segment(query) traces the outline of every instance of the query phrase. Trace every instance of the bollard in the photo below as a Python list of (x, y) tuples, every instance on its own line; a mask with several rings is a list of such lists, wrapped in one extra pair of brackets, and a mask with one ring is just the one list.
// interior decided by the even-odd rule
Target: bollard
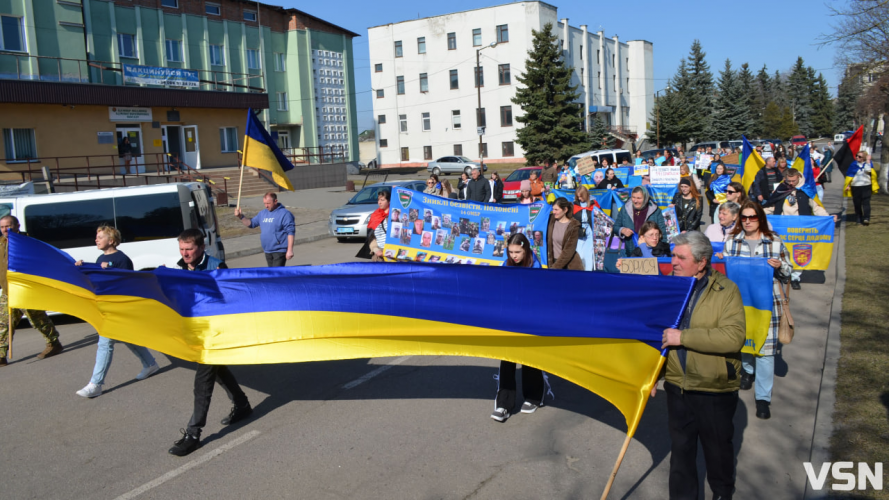
[(355, 186), (353, 181), (349, 180), (346, 183), (346, 185), (345, 190), (348, 192), (354, 192), (355, 190)]

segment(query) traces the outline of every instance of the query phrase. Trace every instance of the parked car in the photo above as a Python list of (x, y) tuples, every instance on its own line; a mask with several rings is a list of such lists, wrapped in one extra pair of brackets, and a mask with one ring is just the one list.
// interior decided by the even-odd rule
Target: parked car
[(568, 161), (569, 167), (574, 168), (578, 159), (585, 157), (592, 156), (601, 165), (603, 159), (607, 159), (610, 166), (619, 166), (626, 159), (630, 165), (634, 163), (633, 155), (630, 151), (623, 149), (606, 149), (604, 150), (594, 150), (585, 152), (571, 157)]
[(807, 138), (803, 135), (797, 135), (792, 137), (791, 138), (791, 142), (794, 146), (801, 147), (805, 146), (808, 142)]
[(712, 141), (706, 142), (698, 143), (694, 145), (688, 150), (688, 154), (692, 155), (699, 150), (706, 151), (706, 147), (710, 147), (714, 150), (721, 148), (726, 148), (730, 147), (730, 141)]
[(542, 171), (542, 167), (538, 166), (534, 166), (530, 167), (523, 167), (512, 172), (503, 182), (503, 201), (516, 201), (520, 192), (520, 185), (522, 180), (530, 179), (530, 173), (536, 171), (539, 177)]
[(389, 181), (368, 186), (361, 190), (343, 206), (332, 211), (328, 223), (329, 233), (340, 241), (345, 241), (351, 238), (366, 238), (367, 232), (367, 226), (371, 215), (377, 208), (378, 193), (382, 190), (391, 191), (392, 187), (401, 187), (423, 192), (426, 186), (424, 180), (412, 180), (410, 181)]
[[(462, 156), (445, 156), (428, 163), (427, 167), (427, 171), (436, 175), (456, 173), (459, 174), (464, 172), (469, 174), (473, 168), (477, 168), (480, 164)], [(483, 165), (482, 172), (487, 171), (486, 165)]]
[(670, 151), (674, 157), (678, 157), (678, 150), (674, 148), (661, 148), (657, 149), (653, 149), (647, 150), (642, 152), (642, 157), (643, 161), (647, 161), (649, 159), (656, 159), (664, 155), (664, 151)]

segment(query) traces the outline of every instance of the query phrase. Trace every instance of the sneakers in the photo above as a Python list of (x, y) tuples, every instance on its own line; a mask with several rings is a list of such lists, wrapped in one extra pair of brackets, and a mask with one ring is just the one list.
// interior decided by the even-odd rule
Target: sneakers
[(38, 359), (44, 359), (53, 356), (62, 352), (64, 347), (62, 345), (57, 339), (50, 344), (48, 344), (44, 350), (39, 354), (37, 356)]
[(245, 419), (251, 414), (252, 414), (253, 410), (249, 403), (242, 407), (233, 406), (228, 416), (221, 420), (221, 424), (226, 426), (236, 424), (236, 423)]
[(194, 436), (190, 434), (183, 429), (179, 429), (183, 436), (183, 437), (175, 442), (173, 447), (168, 450), (170, 454), (181, 457), (185, 456), (197, 450), (200, 446), (200, 436)]
[(526, 414), (534, 413), (540, 406), (527, 401), (525, 401), (522, 406), (521, 409), (521, 413), (528, 413)]
[(742, 373), (740, 381), (740, 390), (748, 390), (752, 388), (755, 378), (755, 374), (751, 374), (747, 372), (742, 370)]
[(505, 408), (498, 408), (491, 414), (491, 418), (499, 422), (505, 422), (509, 418), (510, 414)]
[(869, 226), (870, 223), (868, 219), (866, 219), (861, 223), (865, 226)]
[(0, 357), (0, 367), (2, 367), (7, 366), (8, 362), (6, 357)]
[(800, 281), (795, 280), (791, 280), (791, 288), (794, 290), (800, 290), (801, 288), (801, 286)]
[(762, 400), (755, 400), (756, 410), (756, 417), (764, 420), (770, 418), (770, 402)]
[(143, 368), (136, 377), (136, 380), (144, 380), (151, 376), (159, 370), (159, 367), (156, 363), (148, 367)]
[(99, 396), (103, 393), (102, 386), (103, 385), (90, 383), (80, 390), (75, 393), (79, 396), (89, 398), (94, 398)]

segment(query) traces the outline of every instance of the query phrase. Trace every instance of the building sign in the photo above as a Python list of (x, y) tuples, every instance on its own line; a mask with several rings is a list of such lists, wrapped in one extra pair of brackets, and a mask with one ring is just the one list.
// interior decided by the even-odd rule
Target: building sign
[(141, 122), (152, 122), (152, 108), (118, 107), (109, 107), (109, 111), (110, 121)]
[(124, 83), (129, 83), (179, 87), (186, 87), (195, 88), (199, 87), (199, 79), (197, 71), (174, 68), (166, 68), (124, 64), (123, 67)]
[(115, 137), (115, 132), (97, 132), (98, 140), (98, 144), (116, 144)]

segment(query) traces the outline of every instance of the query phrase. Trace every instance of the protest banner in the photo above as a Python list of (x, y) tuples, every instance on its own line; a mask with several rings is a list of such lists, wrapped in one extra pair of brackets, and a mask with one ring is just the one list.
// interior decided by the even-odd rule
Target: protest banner
[(794, 270), (826, 270), (830, 263), (833, 249), (835, 224), (831, 216), (779, 216), (769, 215), (767, 218), (773, 229), (781, 238), (789, 254)]
[(752, 257), (727, 257), (725, 268), (727, 277), (737, 285), (742, 297), (745, 312), (747, 336), (741, 352), (759, 356), (768, 334), (772, 317), (774, 269), (768, 263), (767, 259)]
[(650, 169), (650, 181), (652, 185), (674, 185), (678, 184), (681, 176), (679, 166), (658, 166)]
[(532, 250), (543, 265), (547, 265), (545, 248), (547, 223), (552, 208), (545, 201), (527, 205), (517, 204), (506, 205), (452, 200), (397, 187), (392, 190), (389, 221), (389, 231), (384, 248), (384, 258), (388, 261), (405, 261), (468, 264), (499, 266), (507, 259), (506, 241), (512, 233), (524, 233), (531, 243)]
[(593, 216), (594, 244), (594, 270), (600, 271), (604, 270), (604, 257), (609, 236), (612, 234), (614, 223), (613, 219), (608, 216), (603, 210), (594, 209)]
[(672, 185), (649, 185), (647, 186), (650, 197), (658, 206), (662, 211), (670, 204), (678, 189), (677, 185), (678, 181), (677, 183)]
[(575, 170), (578, 175), (585, 176), (591, 174), (595, 169), (595, 165), (594, 160), (592, 156), (588, 156), (577, 159), (575, 166)]
[(666, 237), (668, 242), (672, 242), (673, 238), (679, 235), (680, 231), (678, 222), (678, 218), (674, 207), (669, 207), (662, 210), (664, 220), (666, 229)]
[(659, 275), (660, 273), (657, 258), (623, 258), (619, 269), (622, 274), (651, 275)]
[(633, 176), (640, 176), (649, 175), (649, 168), (647, 164), (643, 164), (639, 163), (634, 168)]
[(740, 154), (738, 153), (734, 153), (721, 157), (721, 161), (726, 164), (739, 164), (740, 160)]
[(696, 162), (696, 168), (701, 170), (706, 169), (709, 167), (713, 160), (713, 155), (705, 154), (701, 154), (699, 158)]
[(199, 76), (197, 71), (185, 69), (155, 67), (127, 64), (123, 64), (122, 71), (125, 84), (126, 83), (195, 88), (199, 87)]

